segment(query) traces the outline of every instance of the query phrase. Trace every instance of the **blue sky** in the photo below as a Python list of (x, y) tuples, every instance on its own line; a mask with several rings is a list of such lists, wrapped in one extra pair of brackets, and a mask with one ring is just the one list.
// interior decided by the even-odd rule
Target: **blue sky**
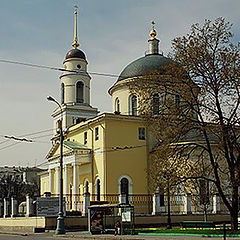
[[(171, 40), (178, 36), (186, 34), (193, 23), (202, 22), (207, 18), (212, 20), (220, 16), (224, 17), (233, 24), (234, 42), (240, 41), (240, 17), (239, 13), (240, 5), (240, 0), (144, 0), (123, 0), (119, 1), (107, 0), (18, 0), (0, 0), (0, 59), (19, 61), (58, 67), (62, 67), (62, 63), (66, 53), (70, 49), (73, 38), (73, 7), (76, 3), (79, 7), (78, 26), (79, 40), (81, 44), (80, 48), (86, 53), (90, 71), (115, 74), (119, 74), (127, 64), (139, 57), (143, 56), (147, 48), (148, 33), (151, 27), (151, 21), (155, 20), (158, 37), (161, 41), (161, 50), (166, 55), (171, 49)], [(0, 114), (0, 120), (1, 126), (0, 135), (23, 135), (53, 128), (51, 114), (55, 106), (45, 100), (49, 94), (59, 99), (60, 73), (53, 71), (0, 63), (0, 99), (1, 103)], [(12, 142), (1, 143), (4, 139), (0, 137), (0, 165), (34, 165), (42, 162), (50, 146), (49, 141), (51, 136), (47, 136), (34, 143), (23, 143), (8, 147)], [(92, 76), (91, 87), (91, 102), (94, 107), (98, 107), (101, 112), (111, 111), (111, 99), (107, 92), (116, 79), (112, 78)], [(51, 132), (46, 132), (41, 135), (51, 134)]]

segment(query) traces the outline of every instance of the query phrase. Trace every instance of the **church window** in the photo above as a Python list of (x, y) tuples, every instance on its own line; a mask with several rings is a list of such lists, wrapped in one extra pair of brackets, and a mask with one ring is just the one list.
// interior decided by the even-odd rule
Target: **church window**
[(61, 103), (64, 104), (65, 98), (65, 90), (64, 83), (62, 83), (61, 86)]
[(84, 144), (87, 144), (87, 132), (84, 132)]
[(115, 113), (120, 113), (120, 100), (117, 98), (116, 97), (115, 104)]
[(95, 197), (97, 197), (97, 201), (100, 201), (100, 179), (97, 179), (96, 184), (96, 192), (97, 196)]
[(130, 115), (135, 116), (137, 116), (137, 96), (136, 95), (132, 95), (131, 97), (130, 95)]
[(84, 93), (84, 84), (80, 81), (78, 81), (76, 85), (76, 102), (79, 103), (83, 103), (84, 101), (84, 95), (83, 97)]
[(79, 68), (80, 70), (81, 66), (80, 64), (79, 64), (77, 64), (77, 68)]
[(160, 95), (157, 93), (153, 95), (153, 107), (152, 105), (153, 109), (153, 115), (158, 115), (159, 114), (160, 102)]
[(95, 129), (95, 140), (97, 141), (99, 138), (99, 128), (97, 126)]
[(85, 183), (85, 193), (89, 193), (89, 182), (87, 180)]
[(128, 203), (129, 199), (129, 183), (128, 179), (124, 177), (124, 178), (121, 179), (120, 184), (120, 191), (121, 195), (124, 195), (126, 199), (126, 203)]
[(145, 140), (146, 138), (145, 128), (138, 128), (139, 136), (139, 140)]
[(164, 194), (160, 194), (160, 206), (164, 206)]

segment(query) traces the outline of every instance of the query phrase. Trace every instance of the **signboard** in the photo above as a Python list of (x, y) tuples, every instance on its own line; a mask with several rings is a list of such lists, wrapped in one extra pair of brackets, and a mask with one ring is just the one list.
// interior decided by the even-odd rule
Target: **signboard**
[(131, 210), (128, 208), (124, 208), (126, 209), (122, 209), (122, 222), (131, 222)]
[[(37, 198), (36, 207), (37, 212), (37, 216), (47, 216), (54, 217), (58, 216), (59, 210), (59, 198), (57, 197), (49, 197), (47, 198)], [(65, 203), (65, 199), (63, 199), (63, 210), (65, 216), (66, 214)]]

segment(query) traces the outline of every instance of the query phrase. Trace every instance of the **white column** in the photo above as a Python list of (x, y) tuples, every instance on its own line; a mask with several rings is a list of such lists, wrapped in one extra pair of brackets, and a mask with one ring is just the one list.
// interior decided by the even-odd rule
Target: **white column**
[(58, 194), (59, 194), (60, 190), (60, 167), (56, 167), (55, 170), (55, 193)]
[(191, 201), (191, 194), (187, 193), (184, 197), (184, 213), (187, 214), (191, 214), (192, 210)]
[(220, 200), (219, 195), (215, 194), (214, 196), (213, 194), (213, 211), (212, 212), (216, 214), (220, 211)]
[(18, 206), (17, 201), (13, 196), (11, 199), (11, 217), (16, 217), (18, 214)]
[(53, 169), (50, 169), (48, 170), (49, 174), (49, 192), (52, 193), (53, 193), (54, 187), (54, 182)]
[(75, 211), (79, 210), (77, 209), (78, 201), (78, 176), (79, 164), (75, 163), (73, 165), (73, 210)]
[(154, 193), (153, 198), (153, 210), (152, 215), (156, 215), (160, 214), (161, 210), (160, 212), (160, 194), (158, 193)]
[(26, 217), (29, 217), (33, 215), (33, 200), (28, 194), (26, 197)]
[(65, 196), (67, 194), (69, 194), (69, 165), (65, 164), (67, 165), (64, 165), (64, 180), (63, 178), (64, 184), (64, 192)]
[(10, 205), (9, 198), (4, 198), (4, 217), (9, 217), (10, 215)]

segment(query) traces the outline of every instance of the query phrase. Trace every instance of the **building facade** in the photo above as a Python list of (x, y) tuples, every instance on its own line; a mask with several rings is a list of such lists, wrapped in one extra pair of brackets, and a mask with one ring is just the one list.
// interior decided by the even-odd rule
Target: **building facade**
[[(90, 77), (87, 71), (87, 62), (85, 53), (78, 48), (79, 44), (77, 38), (77, 14), (75, 10), (75, 29), (73, 47), (67, 54), (64, 61), (65, 73), (60, 77), (61, 83), (61, 106), (53, 112), (54, 126), (57, 130), (58, 122), (62, 119), (63, 129), (68, 128), (64, 134), (63, 151), (63, 191), (67, 204), (67, 210), (82, 211), (82, 205), (84, 193), (89, 192), (91, 197), (91, 201), (103, 201), (113, 203), (129, 202), (142, 209), (136, 211), (147, 213), (165, 211), (166, 199), (156, 196), (151, 193), (148, 172), (149, 164), (149, 154), (153, 147), (153, 143), (143, 120), (138, 115), (139, 96), (133, 95), (129, 88), (128, 82), (136, 78), (141, 78), (156, 71), (160, 74), (164, 74), (163, 68), (172, 61), (159, 52), (159, 41), (156, 37), (157, 34), (153, 24), (148, 42), (149, 48), (146, 55), (132, 62), (125, 67), (114, 84), (109, 90), (112, 100), (113, 113), (99, 113), (98, 110), (90, 105)], [(59, 160), (60, 150), (58, 134), (56, 130), (52, 139), (52, 147), (47, 155), (48, 165), (48, 170), (41, 174), (41, 193), (50, 192), (54, 195), (58, 195), (60, 187), (60, 169)], [(186, 213), (191, 211), (189, 196), (183, 193), (174, 197), (173, 201), (175, 205), (174, 212)], [(219, 197), (215, 196), (215, 211), (220, 210), (220, 202)], [(159, 207), (154, 209), (154, 205)]]

